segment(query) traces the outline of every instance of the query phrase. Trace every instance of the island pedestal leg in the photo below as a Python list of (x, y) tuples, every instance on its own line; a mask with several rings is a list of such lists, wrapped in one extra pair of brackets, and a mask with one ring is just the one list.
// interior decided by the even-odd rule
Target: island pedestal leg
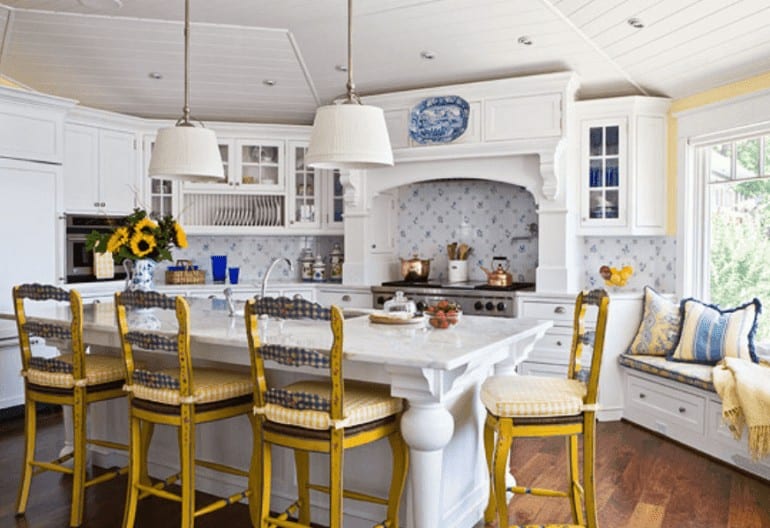
[(408, 520), (408, 528), (440, 528), (441, 481), (442, 475), (443, 449), (451, 440), (454, 430), (454, 421), (452, 416), (442, 404), (433, 402), (410, 402), (410, 406), (401, 418), (401, 432), (410, 450), (410, 474), (413, 509), (412, 518)]

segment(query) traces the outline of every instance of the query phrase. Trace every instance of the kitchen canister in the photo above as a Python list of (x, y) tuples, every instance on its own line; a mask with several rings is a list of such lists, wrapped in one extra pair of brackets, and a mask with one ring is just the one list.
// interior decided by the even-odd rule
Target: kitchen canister
[(312, 265), (312, 280), (315, 282), (324, 282), (326, 279), (326, 265), (323, 260), (320, 254), (316, 256), (315, 260)]
[(452, 283), (461, 282), (468, 282), (468, 260), (448, 260), (448, 282)]
[(333, 282), (342, 282), (342, 271), (344, 259), (344, 254), (339, 243), (334, 243), (331, 251), (330, 251), (328, 259), (329, 263), (329, 280)]
[(302, 281), (309, 282), (313, 281), (313, 270), (314, 258), (313, 253), (311, 248), (306, 247), (302, 251), (300, 256), (298, 260), (299, 263), (300, 275)]

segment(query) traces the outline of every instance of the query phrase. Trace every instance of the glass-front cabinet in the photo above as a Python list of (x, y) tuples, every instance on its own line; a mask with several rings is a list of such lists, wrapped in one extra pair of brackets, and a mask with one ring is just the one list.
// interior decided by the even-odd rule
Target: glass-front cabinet
[(289, 147), (290, 151), (289, 162), (293, 176), (290, 180), (291, 187), (289, 191), (293, 197), (290, 202), (289, 221), (289, 226), (299, 228), (320, 228), (320, 209), (321, 183), (320, 178), (325, 171), (318, 171), (306, 165), (305, 158), (307, 151), (307, 142), (290, 142)]
[(628, 176), (626, 172), (626, 135), (627, 125), (624, 119), (604, 121), (586, 121), (582, 123), (581, 196), (581, 226), (623, 226), (627, 224), (626, 190)]
[(240, 169), (237, 180), (241, 186), (263, 189), (275, 190), (284, 188), (284, 172), (283, 168), (284, 158), (284, 145), (283, 141), (259, 140), (237, 140), (235, 145), (238, 157), (238, 165)]
[(328, 230), (342, 233), (344, 229), (343, 215), (344, 211), (344, 191), (341, 179), (341, 173), (337, 168), (331, 171), (330, 183), (327, 187), (328, 192), (325, 201), (327, 209), (325, 223)]

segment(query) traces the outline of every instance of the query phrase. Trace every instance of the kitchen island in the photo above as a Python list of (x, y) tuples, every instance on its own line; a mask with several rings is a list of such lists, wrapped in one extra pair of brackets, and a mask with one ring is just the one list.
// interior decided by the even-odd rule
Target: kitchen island
[[(489, 374), (511, 372), (552, 324), (548, 321), (465, 316), (456, 327), (439, 331), (423, 325), (394, 326), (374, 324), (365, 316), (347, 318), (344, 324), (344, 378), (388, 384), (392, 394), (409, 402), (401, 422), (402, 433), (410, 449), (409, 485), (406, 492), (405, 526), (411, 528), (472, 527), (481, 520), (489, 491), (482, 439), (484, 409), (477, 395), (481, 383)], [(193, 358), (197, 363), (247, 369), (250, 362), (243, 319), (238, 315), (231, 318), (220, 299), (191, 299), (191, 338)], [(198, 428), (198, 457), (247, 468), (251, 449), (251, 430), (245, 417), (239, 417), (207, 429)], [(378, 443), (346, 453), (345, 487), (386, 495), (390, 472), (388, 446)], [(327, 322), (267, 320), (262, 322), (263, 340), (268, 343), (296, 344), (307, 348), (328, 349), (332, 338)], [(84, 338), (87, 345), (119, 353), (119, 342), (112, 303), (86, 305), (84, 316)], [(126, 441), (128, 424), (125, 400), (94, 405), (91, 410), (90, 424), (95, 437)], [(293, 458), (286, 451), (275, 449), (272, 501), (276, 509), (289, 506), (294, 488)], [(172, 472), (176, 464), (176, 431), (159, 427), (150, 452), (151, 475), (163, 476)], [(381, 506), (345, 502), (345, 526), (352, 528), (370, 526), (382, 518)], [(201, 470), (195, 484), (200, 490), (223, 495), (244, 484), (235, 477), (220, 478)], [(140, 314), (146, 327), (160, 331), (175, 329), (174, 313), (159, 310)], [(50, 306), (30, 307), (28, 315), (54, 319), (67, 319), (67, 310)], [(93, 461), (108, 467), (125, 461), (121, 453), (93, 451)], [(320, 456), (311, 457), (311, 479), (326, 479), (326, 461)], [(274, 364), (269, 374), (288, 382), (299, 374)], [(324, 496), (313, 496), (314, 517), (326, 519)]]

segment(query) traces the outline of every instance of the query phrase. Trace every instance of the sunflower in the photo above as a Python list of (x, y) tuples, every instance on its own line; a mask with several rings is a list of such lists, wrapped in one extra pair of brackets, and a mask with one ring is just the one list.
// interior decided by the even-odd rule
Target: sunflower
[(158, 224), (156, 223), (148, 217), (145, 217), (140, 220), (134, 225), (134, 229), (137, 233), (143, 231), (147, 229), (151, 231), (158, 228)]
[(128, 242), (129, 238), (129, 233), (127, 227), (118, 227), (115, 231), (111, 236), (108, 241), (107, 246), (107, 251), (115, 253)]
[(140, 258), (147, 256), (156, 248), (157, 244), (155, 237), (151, 234), (143, 233), (137, 230), (131, 238), (130, 243), (131, 250), (134, 255)]
[(173, 226), (174, 232), (175, 245), (180, 248), (186, 248), (188, 244), (187, 243), (187, 239), (186, 234), (182, 226), (178, 223), (174, 222)]

